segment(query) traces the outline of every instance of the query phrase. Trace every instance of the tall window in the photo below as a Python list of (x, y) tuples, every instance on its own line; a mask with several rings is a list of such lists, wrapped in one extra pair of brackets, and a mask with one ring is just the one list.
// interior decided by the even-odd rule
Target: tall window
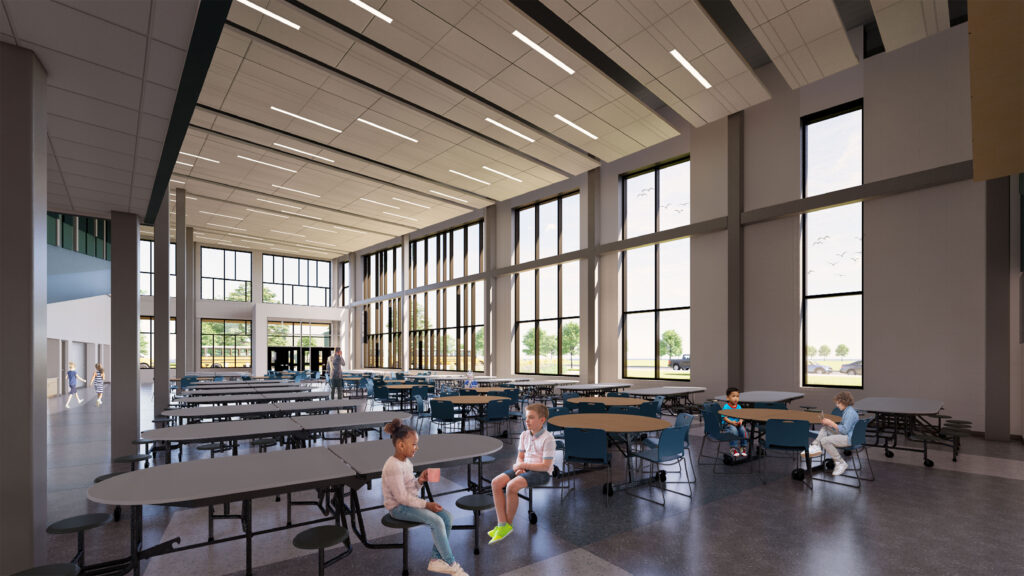
[(473, 275), (480, 273), (482, 258), (483, 227), (482, 222), (476, 222), (414, 241), (410, 244), (410, 251), (412, 275), (411, 287), (419, 287)]
[[(863, 344), (862, 331), (863, 287), (862, 283), (863, 255), (862, 204), (858, 202), (808, 213), (803, 216), (803, 327), (804, 385), (861, 388), (863, 384)], [(862, 101), (858, 101), (803, 118), (804, 156), (803, 196), (809, 197), (862, 184)]]
[(268, 346), (311, 348), (320, 347), (331, 347), (331, 325), (327, 323), (316, 323), (281, 321), (267, 321)]
[(689, 237), (626, 251), (622, 253), (623, 331), (623, 376), (628, 378), (690, 380), (690, 242)]
[(364, 267), (363, 298), (372, 298), (396, 292), (402, 289), (402, 249), (400, 245), (395, 247), (379, 251), (363, 257)]
[(623, 235), (626, 239), (690, 224), (691, 216), (690, 193), (690, 163), (688, 158), (629, 175), (623, 181)]
[(364, 366), (371, 368), (400, 368), (402, 363), (401, 358), (402, 347), (401, 298), (395, 298), (382, 301), (374, 302), (363, 306), (364, 322)]
[[(154, 318), (151, 316), (141, 316), (139, 328), (139, 360), (140, 368), (152, 368), (154, 354), (153, 350), (154, 338)], [(169, 327), (170, 338), (169, 343), (169, 352), (170, 368), (176, 367), (176, 322), (174, 317), (170, 318)]]
[(203, 247), (201, 251), (201, 298), (209, 300), (222, 300), (248, 302), (252, 300), (251, 289), (251, 253), (240, 251)]
[(201, 319), (201, 368), (251, 368), (251, 321), (245, 320)]
[(420, 293), (412, 296), (410, 302), (410, 368), (422, 370), (484, 371), (484, 298), (482, 282), (474, 282)]
[[(154, 250), (155, 242), (148, 240), (140, 240), (139, 265), (139, 277), (140, 295), (147, 296), (154, 295), (153, 285), (153, 281), (155, 269)], [(169, 271), (170, 275), (169, 282), (170, 297), (176, 297), (176, 243), (170, 243), (169, 248)]]
[(350, 304), (352, 300), (351, 287), (351, 271), (350, 262), (346, 261), (346, 262), (341, 263), (341, 279), (342, 289), (340, 295), (340, 302), (342, 306)]
[(270, 303), (316, 306), (329, 306), (331, 282), (330, 273), (330, 262), (264, 254), (263, 259), (263, 302)]
[(523, 263), (580, 250), (580, 194), (576, 192), (563, 196), (516, 209), (516, 224), (517, 242), (516, 263)]
[(515, 275), (516, 302), (516, 338), (517, 346), (516, 373), (579, 375), (579, 363), (580, 326), (579, 317), (579, 261), (574, 260), (560, 264), (522, 272)]

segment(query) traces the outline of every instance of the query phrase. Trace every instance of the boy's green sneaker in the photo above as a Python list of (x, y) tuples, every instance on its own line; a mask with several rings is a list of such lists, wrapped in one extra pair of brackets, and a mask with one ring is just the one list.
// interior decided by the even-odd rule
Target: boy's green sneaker
[(486, 533), (488, 536), (493, 538), (501, 526), (497, 525)]
[(493, 544), (502, 540), (508, 536), (513, 530), (512, 524), (506, 524), (505, 526), (501, 526), (497, 527), (492, 535), (491, 539), (488, 544)]

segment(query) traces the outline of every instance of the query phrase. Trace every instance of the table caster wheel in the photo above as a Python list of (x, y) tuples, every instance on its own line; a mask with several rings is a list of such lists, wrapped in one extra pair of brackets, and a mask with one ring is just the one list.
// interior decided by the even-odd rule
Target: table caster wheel
[(800, 469), (795, 469), (791, 471), (791, 476), (794, 480), (801, 481), (805, 478), (805, 474), (804, 470)]
[(612, 496), (614, 493), (614, 489), (612, 485), (610, 484), (608, 484), (608, 488), (607, 493), (608, 496)]
[(115, 508), (113, 514), (113, 518), (116, 523), (120, 520), (122, 511), (121, 506), (115, 506)]
[(925, 459), (924, 461), (924, 465), (929, 468), (934, 466), (934, 462), (933, 461), (929, 459)]
[(894, 453), (891, 451), (887, 449), (885, 452), (885, 457), (889, 458), (893, 458), (894, 457)]
[(529, 521), (531, 525), (535, 525), (538, 521), (538, 517), (536, 513), (534, 512), (530, 512), (529, 517)]
[(834, 469), (835, 467), (835, 462), (831, 459), (826, 459), (824, 463), (824, 467), (828, 470), (830, 471)]
[(552, 473), (552, 477), (555, 478), (559, 476), (561, 472), (559, 467), (554, 465)]
[(602, 486), (602, 494), (607, 495), (608, 493), (608, 487), (609, 487), (608, 483), (604, 483)]
[(657, 477), (660, 482), (666, 482), (667, 478), (667, 474), (665, 470), (662, 470), (658, 471)]
[(733, 464), (734, 461), (731, 455), (723, 453), (723, 460), (724, 464), (729, 465)]

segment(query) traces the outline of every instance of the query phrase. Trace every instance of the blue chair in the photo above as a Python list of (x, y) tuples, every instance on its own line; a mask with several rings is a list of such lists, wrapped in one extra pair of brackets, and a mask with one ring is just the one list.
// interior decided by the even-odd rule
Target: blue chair
[(659, 395), (660, 396), (655, 396), (654, 401), (656, 404), (656, 417), (660, 416), (665, 402), (665, 396)]
[(490, 401), (486, 406), (485, 412), (481, 421), (481, 426), (485, 428), (488, 423), (495, 423), (499, 428), (504, 422), (505, 426), (505, 434), (507, 437), (509, 430), (509, 415), (512, 404), (510, 400)]
[(418, 420), (419, 419), (430, 416), (429, 409), (429, 403), (422, 395), (413, 395), (414, 411), (414, 418)]
[(458, 428), (459, 421), (456, 415), (454, 403), (436, 399), (430, 401), (430, 412), (431, 422), (438, 426), (438, 431), (441, 432)]
[(637, 407), (639, 415), (655, 418), (658, 418), (660, 414), (660, 408), (658, 402), (654, 401), (650, 401), (642, 404)]
[(612, 391), (607, 394), (607, 396), (612, 397), (629, 397), (629, 394), (626, 393), (621, 391)]
[[(611, 456), (607, 449), (608, 445), (605, 430), (593, 430), (565, 428), (565, 449), (563, 461), (567, 473), (586, 466), (600, 465), (607, 468), (607, 481), (602, 490), (607, 497), (612, 495)], [(575, 490), (577, 474), (569, 474), (571, 483), (569, 491)]]
[(470, 388), (463, 388), (458, 391), (458, 394), (464, 396), (475, 395), (479, 395), (478, 391), (476, 389)]
[(215, 376), (213, 379), (214, 382), (217, 382), (224, 381), (224, 377), (222, 376)]
[(578, 413), (584, 414), (587, 413), (608, 413), (608, 407), (602, 403), (590, 402), (581, 402), (576, 405)]
[[(572, 398), (576, 398), (580, 396), (577, 392), (565, 392), (560, 397), (563, 405), (572, 407), (567, 401)], [(553, 402), (556, 397), (552, 397)]]
[[(728, 443), (737, 439), (735, 437), (722, 431), (721, 426), (721, 417), (719, 413), (720, 407), (716, 402), (708, 402), (701, 406), (702, 418), (704, 422), (704, 434), (698, 454), (698, 465), (713, 464), (713, 473), (718, 473), (718, 466), (722, 460), (719, 448), (722, 443)], [(705, 444), (709, 441), (716, 443), (715, 453), (712, 455), (705, 454)], [(706, 462), (706, 458), (711, 458), (712, 462)]]
[[(853, 461), (846, 472), (838, 478), (849, 478), (855, 480), (856, 484), (852, 484), (832, 478), (829, 473), (817, 479), (821, 481), (854, 487), (861, 488), (863, 481), (874, 481), (875, 479), (866, 443), (866, 428), (874, 416), (859, 419), (853, 430), (851, 445), (843, 450), (850, 452), (853, 457)], [(870, 477), (860, 474), (865, 468), (864, 461), (868, 462), (866, 468), (870, 472)], [(827, 460), (824, 461), (826, 469), (832, 468)], [(863, 461), (860, 456), (861, 452), (865, 455)], [(821, 458), (825, 458), (824, 452)]]
[[(790, 452), (795, 455), (803, 453), (807, 468), (806, 472), (799, 467), (793, 470), (792, 477), (803, 482), (813, 490), (812, 478), (810, 471), (812, 467), (809, 452), (809, 422), (802, 420), (787, 420), (769, 419), (765, 425), (765, 432), (764, 447), (766, 452), (773, 450), (778, 450)], [(762, 482), (765, 482), (763, 473), (765, 458), (761, 458), (760, 473)]]
[(634, 406), (617, 406), (613, 405), (608, 407), (607, 412), (611, 414), (619, 414), (640, 415), (644, 415), (640, 407)]
[[(643, 476), (645, 463), (650, 465), (650, 474), (652, 481), (661, 489), (662, 497), (661, 502), (630, 492), (634, 496), (664, 506), (666, 501), (665, 492), (671, 492), (688, 497), (692, 497), (692, 489), (685, 492), (670, 489), (667, 484), (681, 484), (686, 486), (692, 483), (685, 465), (689, 430), (687, 425), (686, 429), (673, 427), (663, 430), (656, 447), (647, 449), (636, 454), (639, 464), (639, 474)], [(685, 480), (669, 482), (665, 471), (659, 468), (665, 464), (676, 464), (681, 477), (685, 475)]]
[(752, 407), (759, 409), (773, 409), (784, 410), (788, 409), (786, 402), (755, 402)]
[(391, 405), (391, 400), (389, 391), (385, 385), (375, 385), (373, 389), (373, 395), (372, 397), (374, 402), (379, 402), (385, 410)]
[[(685, 430), (685, 436), (684, 445), (691, 469), (694, 473), (691, 478), (688, 470), (686, 473), (690, 483), (696, 483), (696, 471), (694, 467), (690, 451), (689, 438), (689, 432), (694, 418), (694, 414), (684, 413), (679, 413), (676, 417), (673, 427)], [(644, 440), (644, 445), (649, 448), (656, 448), (660, 442), (660, 437), (650, 437)]]

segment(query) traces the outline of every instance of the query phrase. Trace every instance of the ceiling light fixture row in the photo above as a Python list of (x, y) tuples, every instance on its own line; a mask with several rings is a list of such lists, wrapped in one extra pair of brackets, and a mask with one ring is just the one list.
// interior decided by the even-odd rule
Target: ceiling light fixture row
[(559, 114), (555, 114), (554, 117), (559, 120), (594, 140), (598, 140), (598, 136), (597, 136)]
[(455, 170), (449, 169), (449, 172), (463, 177), (480, 183), (486, 185), (491, 185), (491, 183), (480, 179), (476, 178)]
[(488, 167), (489, 166), (482, 166), (483, 169), (504, 177), (515, 181), (521, 183), (524, 181), (520, 179), (499, 171)]
[(236, 0), (241, 4), (269, 17), (296, 30), (300, 30), (302, 28), (297, 24), (248, 0)]
[(692, 64), (681, 55), (678, 50), (674, 49), (670, 51), (670, 53), (705, 89), (710, 89), (711, 85), (696, 69)]
[(418, 140), (398, 132), (377, 124), (369, 121), (362, 118), (356, 118), (357, 121), (370, 126), (376, 128), (380, 130), (405, 139), (414, 143), (418, 143)]
[(238, 158), (255, 163), (271, 167), (292, 173), (297, 173), (297, 170), (287, 168), (273, 164), (250, 158), (242, 155), (237, 155)]
[(209, 158), (208, 158), (193, 154), (183, 152), (179, 151), (179, 154), (197, 159), (219, 164), (221, 161)]
[(360, 0), (350, 0), (352, 4), (357, 6), (368, 12), (374, 16), (384, 21), (389, 24), (393, 22), (393, 19), (376, 9), (371, 6)]
[(280, 148), (304, 155), (331, 163), (335, 163), (335, 160), (325, 157), (309, 152), (296, 148), (279, 143), (275, 142), (273, 145)]
[(397, 214), (391, 213), (392, 212), (382, 211), (383, 214), (396, 217), (401, 218), (412, 221), (418, 221), (416, 218), (408, 217)]
[(531, 143), (535, 142), (535, 139), (525, 135), (491, 118), (487, 117), (486, 116), (485, 121), (511, 133)]
[(574, 75), (575, 71), (538, 44), (517, 30), (513, 30), (512, 34), (521, 41), (538, 53), (559, 67), (570, 75)]

